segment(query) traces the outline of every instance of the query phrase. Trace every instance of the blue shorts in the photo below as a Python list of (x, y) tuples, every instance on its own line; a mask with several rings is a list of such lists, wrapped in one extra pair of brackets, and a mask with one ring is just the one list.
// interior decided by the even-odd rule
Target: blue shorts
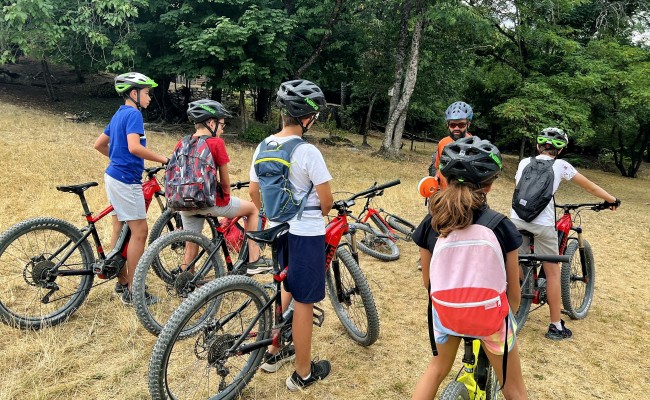
[(280, 238), (278, 253), (280, 267), (289, 266), (287, 276), (284, 282), (284, 287), (286, 291), (290, 292), (295, 300), (301, 303), (308, 304), (319, 302), (325, 298), (325, 236), (300, 236), (289, 233)]

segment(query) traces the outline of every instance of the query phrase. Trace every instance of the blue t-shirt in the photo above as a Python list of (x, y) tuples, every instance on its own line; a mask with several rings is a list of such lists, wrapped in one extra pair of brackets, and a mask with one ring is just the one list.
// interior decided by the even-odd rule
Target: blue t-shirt
[(122, 105), (113, 116), (110, 122), (105, 129), (103, 133), (110, 137), (109, 148), (109, 158), (110, 162), (106, 172), (111, 177), (121, 182), (128, 184), (136, 184), (141, 183), (142, 174), (144, 170), (144, 160), (141, 158), (130, 153), (128, 147), (127, 134), (139, 134), (141, 146), (146, 147), (146, 139), (143, 120), (141, 112), (137, 109), (133, 107)]

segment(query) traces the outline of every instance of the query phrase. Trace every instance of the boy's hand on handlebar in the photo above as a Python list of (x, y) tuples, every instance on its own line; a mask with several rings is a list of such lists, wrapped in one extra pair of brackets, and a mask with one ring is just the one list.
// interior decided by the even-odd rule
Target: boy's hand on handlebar
[(613, 202), (607, 202), (609, 201), (604, 202), (604, 206), (607, 208), (608, 208), (613, 211), (615, 211), (621, 204), (621, 200), (615, 197)]

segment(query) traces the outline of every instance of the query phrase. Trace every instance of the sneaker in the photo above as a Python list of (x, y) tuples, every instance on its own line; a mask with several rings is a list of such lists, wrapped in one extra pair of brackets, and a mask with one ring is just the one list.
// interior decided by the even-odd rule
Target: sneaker
[(120, 282), (116, 282), (115, 287), (115, 293), (116, 293), (121, 295), (128, 286), (127, 284), (121, 284)]
[(264, 257), (260, 257), (257, 261), (247, 263), (243, 265), (243, 268), (246, 268), (246, 273), (249, 275), (264, 273), (272, 270), (272, 267), (268, 261)]
[(281, 366), (295, 359), (295, 349), (293, 345), (289, 345), (282, 348), (277, 354), (273, 355), (267, 351), (264, 356), (264, 362), (261, 366), (261, 369), (269, 373), (273, 372), (277, 372)]
[[(130, 291), (127, 286), (120, 297), (123, 304), (127, 306), (132, 306), (133, 304), (132, 296)], [(160, 299), (156, 296), (152, 295), (147, 291), (145, 289), (145, 299), (146, 305), (153, 305), (159, 303)]]
[(563, 320), (561, 320), (562, 330), (558, 330), (554, 324), (549, 324), (549, 328), (545, 336), (547, 338), (553, 340), (561, 340), (573, 337), (572, 336), (572, 331), (567, 328)]
[(329, 361), (325, 360), (311, 361), (311, 371), (310, 376), (306, 379), (301, 378), (295, 371), (293, 373), (286, 381), (287, 388), (291, 391), (300, 390), (318, 381), (325, 379), (329, 375), (331, 368)]

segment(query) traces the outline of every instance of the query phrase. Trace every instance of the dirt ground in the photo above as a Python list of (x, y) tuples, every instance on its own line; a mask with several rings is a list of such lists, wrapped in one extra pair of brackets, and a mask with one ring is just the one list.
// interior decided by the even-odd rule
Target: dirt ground
[[(648, 399), (650, 362), (644, 355), (650, 348), (645, 336), (650, 332), (650, 298), (642, 277), (650, 262), (650, 179), (626, 179), (614, 174), (588, 170), (580, 172), (623, 200), (619, 212), (583, 212), (582, 219), (585, 235), (594, 248), (597, 272), (594, 303), (586, 319), (566, 322), (574, 332), (574, 338), (557, 343), (544, 338), (549, 316), (546, 307), (532, 313), (519, 339), (525, 381), (531, 399)], [(112, 293), (112, 281), (93, 289), (87, 300), (71, 319), (60, 326), (37, 332), (26, 332), (0, 325), (0, 400), (93, 398), (98, 399), (148, 399), (146, 376), (151, 349), (156, 340), (140, 325), (132, 310), (124, 307)], [(331, 361), (334, 369), (328, 379), (300, 393), (288, 393), (283, 382), (293, 369), (286, 365), (276, 374), (258, 373), (244, 393), (244, 399), (407, 399), (430, 358), (426, 324), (426, 294), (416, 267), (417, 246), (401, 242), (401, 259), (387, 264), (361, 255), (361, 266), (369, 280), (381, 317), (381, 338), (369, 348), (362, 348), (347, 338), (327, 299), (320, 304), (327, 314), (324, 326), (315, 330), (313, 354)], [(69, 103), (52, 106), (33, 99), (35, 91), (44, 89), (0, 84), (0, 154), (3, 188), (0, 198), (0, 232), (31, 216), (57, 216), (80, 226), (84, 223), (78, 200), (72, 195), (56, 191), (55, 185), (97, 181), (101, 185), (87, 192), (91, 209), (98, 210), (106, 204), (102, 180), (107, 161), (91, 147), (106, 122), (72, 123), (62, 116)], [(406, 161), (392, 162), (371, 157), (370, 152), (346, 148), (321, 147), (333, 178), (334, 191), (359, 191), (374, 183), (400, 178), (403, 184), (388, 190), (375, 204), (417, 223), (426, 211), (415, 189), (417, 182), (426, 172), (434, 145), (418, 143), (416, 152), (405, 151)], [(506, 171), (489, 196), (490, 205), (498, 211), (507, 212), (512, 192), (517, 159), (506, 155)], [(246, 180), (253, 147), (227, 140), (231, 161), (230, 169), (234, 179)], [(151, 131), (147, 136), (152, 149), (169, 154), (180, 134)], [(568, 182), (558, 192), (558, 202), (598, 201)], [(102, 100), (93, 110), (104, 110), (109, 117), (119, 104), (119, 98)], [(109, 225), (99, 226), (104, 239), (108, 241)], [(356, 136), (348, 136), (354, 143), (361, 143)], [(317, 130), (311, 141), (324, 134)], [(373, 138), (371, 145), (377, 149), (378, 141)], [(150, 215), (150, 227), (157, 215)]]

